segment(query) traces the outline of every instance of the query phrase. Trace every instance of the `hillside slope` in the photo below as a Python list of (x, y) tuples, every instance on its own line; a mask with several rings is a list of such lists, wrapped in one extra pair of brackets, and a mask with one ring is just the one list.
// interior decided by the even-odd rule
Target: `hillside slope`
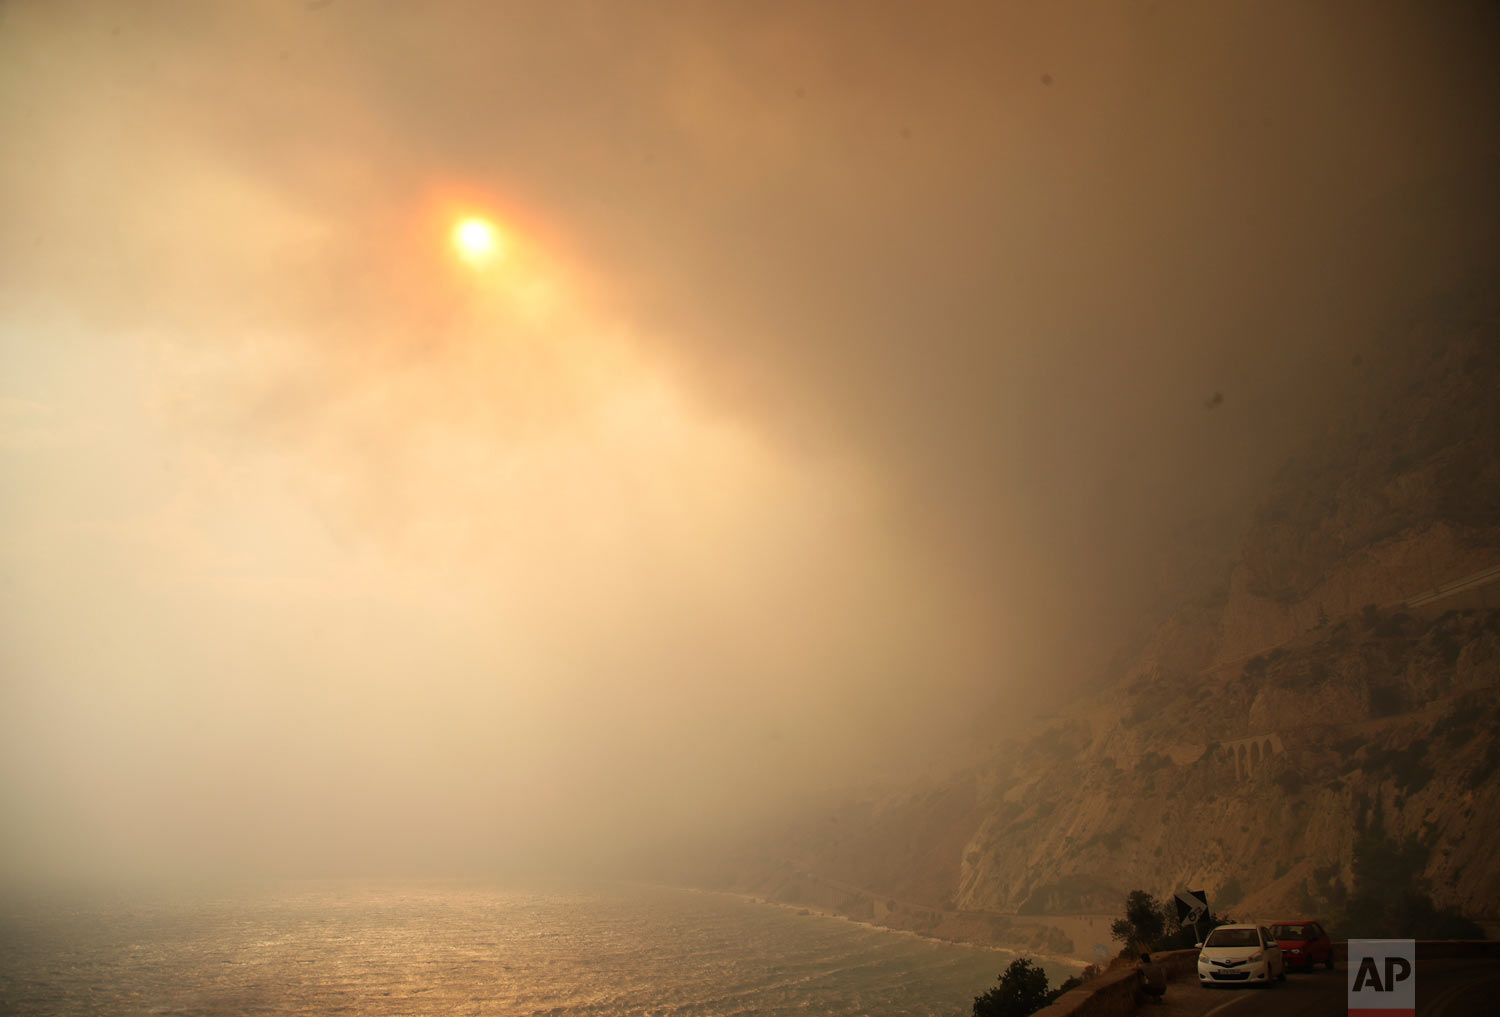
[[(1395, 842), (1414, 838), (1434, 901), (1485, 919), (1500, 919), (1500, 857), (1489, 848), (1500, 822), (1500, 569), (1500, 494), (1500, 325), (1470, 304), (1414, 324), (1372, 354), (1363, 408), (1301, 451), (1263, 498), (1230, 575), (1159, 625), (1110, 683), (947, 781), (850, 805), (765, 844), (733, 880), (743, 890), (903, 928), (1088, 956), (1088, 947), (1063, 916), (1116, 914), (1129, 889), (1207, 888), (1215, 906), (1246, 916), (1325, 911), (1352, 887), (1356, 837), (1374, 822)], [(1081, 938), (1099, 940), (1096, 922)]]

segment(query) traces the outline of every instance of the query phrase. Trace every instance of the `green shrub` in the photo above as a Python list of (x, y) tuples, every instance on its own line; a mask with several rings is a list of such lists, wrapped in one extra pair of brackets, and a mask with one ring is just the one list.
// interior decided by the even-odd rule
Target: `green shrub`
[(1479, 785), (1487, 781), (1500, 767), (1500, 740), (1492, 740), (1484, 755), (1477, 763), (1472, 773), (1471, 779), (1474, 784)]
[(1433, 775), (1433, 769), (1425, 763), (1425, 746), (1421, 743), (1415, 743), (1403, 749), (1384, 749), (1372, 748), (1368, 753), (1364, 769), (1373, 774), (1390, 776), (1400, 791), (1407, 794), (1418, 792), (1429, 783)]
[(1170, 765), (1169, 758), (1152, 750), (1148, 750), (1142, 756), (1137, 768), (1144, 772), (1151, 772)]
[(1449, 748), (1458, 748), (1470, 740), (1475, 736), (1478, 717), (1472, 708), (1457, 711), (1444, 718), (1440, 728), (1442, 739)]
[(973, 1017), (1026, 1017), (1048, 1004), (1053, 996), (1048, 989), (1048, 980), (1044, 970), (1024, 956), (1013, 961), (1000, 976), (997, 985), (974, 999)]
[(1275, 782), (1282, 791), (1289, 796), (1299, 794), (1304, 788), (1307, 782), (1306, 777), (1298, 771), (1286, 770), (1276, 776)]
[(1397, 685), (1378, 685), (1370, 689), (1370, 701), (1372, 714), (1376, 717), (1386, 717), (1401, 713), (1404, 704), (1401, 691)]
[(1152, 895), (1142, 890), (1134, 890), (1126, 897), (1124, 917), (1114, 921), (1111, 926), (1112, 938), (1123, 942), (1125, 951), (1133, 955), (1144, 949), (1149, 950), (1165, 934), (1167, 917), (1162, 907)]

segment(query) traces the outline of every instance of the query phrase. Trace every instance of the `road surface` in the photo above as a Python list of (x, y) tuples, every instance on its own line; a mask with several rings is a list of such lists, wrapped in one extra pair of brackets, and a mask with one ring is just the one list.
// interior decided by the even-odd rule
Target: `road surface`
[[(1169, 982), (1167, 995), (1162, 1004), (1141, 1004), (1135, 1012), (1141, 1017), (1332, 1017), (1347, 1017), (1347, 967), (1341, 961), (1333, 971), (1320, 969), (1310, 973), (1289, 973), (1287, 982), (1270, 987), (1203, 989), (1192, 975)], [(1417, 1017), (1490, 1017), (1500, 1012), (1500, 958), (1419, 960), (1417, 967)]]

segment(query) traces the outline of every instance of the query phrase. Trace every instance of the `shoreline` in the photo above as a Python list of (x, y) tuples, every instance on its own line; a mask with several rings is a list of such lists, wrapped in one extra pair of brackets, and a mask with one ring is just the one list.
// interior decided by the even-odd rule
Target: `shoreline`
[(773, 907), (799, 914), (837, 920), (883, 933), (902, 935), (930, 942), (963, 947), (1007, 956), (1011, 960), (1025, 957), (1035, 961), (1045, 968), (1054, 967), (1066, 970), (1069, 975), (1077, 975), (1092, 962), (1081, 960), (1074, 956), (1039, 950), (1027, 947), (928, 934), (918, 930), (883, 924), (873, 920), (856, 918), (839, 912), (803, 903), (784, 901), (734, 890), (660, 884), (650, 884), (666, 888), (732, 898), (752, 905)]

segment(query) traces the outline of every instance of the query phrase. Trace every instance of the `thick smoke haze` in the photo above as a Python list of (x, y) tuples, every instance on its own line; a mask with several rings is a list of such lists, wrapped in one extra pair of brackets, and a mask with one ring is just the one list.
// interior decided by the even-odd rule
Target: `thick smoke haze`
[[(1219, 580), (1256, 487), (1361, 392), (1350, 362), (1418, 300), (1492, 276), (1497, 241), (1496, 14), (1492, 4), (1056, 5), (81, 3), (0, 4), (0, 860), (4, 877), (466, 870), (597, 863), (722, 842), (831, 793), (944, 765), (1088, 685), (1155, 613)], [(494, 221), (502, 248), (483, 265), (457, 258), (448, 233), (467, 214)]]

